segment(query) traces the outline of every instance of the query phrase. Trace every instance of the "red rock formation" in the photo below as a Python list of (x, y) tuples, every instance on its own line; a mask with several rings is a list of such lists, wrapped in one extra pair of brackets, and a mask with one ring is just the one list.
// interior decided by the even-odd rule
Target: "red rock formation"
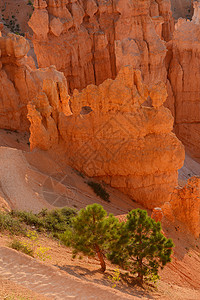
[[(98, 0), (88, 0), (76, 1), (61, 0), (57, 1), (51, 0), (35, 0), (34, 4), (35, 9), (29, 23), (34, 33), (33, 43), (39, 66), (46, 67), (54, 64), (58, 70), (64, 72), (67, 79), (70, 92), (76, 88), (81, 89), (85, 87), (89, 84), (94, 83), (98, 85), (108, 78), (115, 78), (118, 71), (125, 65), (130, 65), (141, 70), (146, 83), (151, 84), (161, 80), (166, 81), (166, 72), (164, 62), (166, 51), (164, 43), (158, 35), (162, 33), (165, 39), (169, 39), (173, 30), (173, 22), (170, 11), (170, 1), (157, 0), (153, 2), (149, 0), (117, 0), (110, 0), (106, 1)], [(153, 22), (149, 13), (150, 7)]]
[(161, 222), (163, 218), (163, 212), (161, 208), (157, 207), (155, 208), (154, 208), (152, 212), (151, 217), (152, 218), (157, 222), (159, 222), (157, 221)]
[(169, 0), (151, 0), (150, 9), (150, 14), (153, 19), (153, 20), (157, 25), (160, 21), (161, 27), (161, 34), (160, 36), (164, 38), (165, 41), (169, 41), (172, 39), (172, 35), (174, 31), (174, 20), (172, 16), (171, 7), (171, 1)]
[(12, 34), (9, 34), (5, 37), (0, 37), (0, 114), (0, 128), (4, 128), (24, 131), (29, 129), (30, 124), (27, 118), (27, 103), (37, 95), (42, 90), (43, 80), (46, 78), (62, 82), (66, 87), (66, 80), (63, 74), (57, 71), (52, 67), (45, 69), (36, 70), (33, 60), (25, 55), (29, 52), (29, 45), (27, 40), (21, 36)]
[[(80, 93), (76, 90), (70, 99), (73, 115), (67, 116), (57, 109), (55, 115), (50, 112), (56, 108), (50, 101), (49, 95), (41, 102), (41, 98), (36, 98), (28, 107), (31, 124), (31, 148), (39, 147), (45, 149), (58, 148), (57, 143), (64, 144), (62, 156), (65, 157), (65, 162), (89, 176), (98, 178), (119, 189), (147, 207), (152, 208), (163, 203), (168, 200), (177, 183), (177, 170), (182, 166), (184, 159), (184, 150), (182, 145), (171, 131), (173, 127), (173, 118), (169, 110), (163, 107), (163, 103), (167, 97), (166, 90), (163, 84), (159, 83), (148, 92), (147, 87), (143, 84), (140, 71), (134, 70), (131, 66), (121, 69), (115, 81), (109, 79), (98, 86), (90, 85)], [(152, 100), (153, 107), (149, 104), (148, 93)], [(45, 134), (43, 124), (47, 124)], [(56, 128), (57, 123), (57, 133), (54, 133)]]
[(179, 19), (178, 23), (177, 23), (172, 42), (169, 42), (168, 46), (169, 52), (168, 50), (167, 62), (169, 66), (168, 69), (168, 76), (171, 86), (171, 96), (169, 97), (168, 106), (174, 114), (175, 120), (175, 132), (193, 156), (194, 157), (199, 158), (200, 148), (200, 93), (200, 71), (199, 67), (200, 59), (200, 33), (199, 14), (198, 10), (200, 7), (200, 2), (194, 2), (195, 11), (193, 19), (191, 22), (183, 19)]
[(191, 177), (188, 181), (185, 187), (181, 188), (177, 188), (172, 195), (170, 202), (164, 204), (162, 210), (164, 215), (170, 222), (174, 222), (176, 220), (180, 221), (184, 227), (190, 231), (197, 239), (200, 234), (200, 177)]
[(58, 143), (59, 134), (57, 128), (58, 124), (59, 112), (66, 116), (71, 115), (71, 111), (69, 107), (69, 98), (67, 89), (65, 85), (62, 81), (56, 82), (50, 79), (44, 79), (43, 84), (43, 88), (42, 90), (31, 103), (28, 104), (28, 118), (31, 124), (30, 128), (31, 134), (30, 140), (31, 150), (36, 147), (41, 148), (39, 149), (47, 150), (53, 146)]

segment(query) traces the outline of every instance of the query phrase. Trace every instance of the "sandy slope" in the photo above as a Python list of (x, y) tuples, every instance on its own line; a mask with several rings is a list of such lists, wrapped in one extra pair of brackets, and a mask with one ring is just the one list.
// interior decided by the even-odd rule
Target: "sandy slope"
[[(22, 134), (11, 132), (0, 130), (0, 161), (0, 167), (1, 189), (11, 207), (15, 209), (26, 209), (38, 212), (44, 207), (50, 208), (68, 206), (80, 208), (92, 203), (101, 203), (107, 211), (119, 215), (126, 213), (133, 208), (138, 207), (138, 204), (134, 203), (130, 198), (115, 190), (107, 186), (106, 188), (110, 195), (111, 203), (107, 203), (96, 196), (87, 184), (88, 179), (69, 167), (64, 167), (58, 164), (48, 156), (46, 152), (40, 151), (29, 152), (27, 141)], [(20, 140), (20, 143), (16, 143), (16, 139)], [(16, 149), (17, 146), (20, 150)]]

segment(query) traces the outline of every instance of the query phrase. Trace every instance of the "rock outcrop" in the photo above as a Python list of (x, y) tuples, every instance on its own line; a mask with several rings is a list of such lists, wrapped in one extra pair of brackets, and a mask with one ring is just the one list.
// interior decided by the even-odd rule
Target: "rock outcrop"
[(160, 39), (162, 35), (166, 41), (170, 39), (173, 31), (173, 21), (170, 9), (170, 0), (137, 0), (110, 0), (106, 1), (98, 0), (88, 0), (76, 1), (61, 0), (57, 1), (51, 0), (35, 0), (34, 5), (35, 9), (29, 23), (34, 33), (33, 40), (35, 53), (40, 67), (47, 67), (53, 64), (60, 71), (64, 72), (68, 82), (69, 90), (71, 92), (76, 88), (80, 90), (92, 83), (98, 85), (108, 78), (115, 78), (119, 70), (125, 65), (132, 65), (133, 67), (141, 70), (145, 83), (151, 84), (160, 81), (166, 81), (166, 71), (164, 63), (166, 52), (165, 42)]
[(172, 195), (170, 202), (167, 202), (163, 205), (162, 210), (165, 217), (172, 223), (178, 220), (182, 224), (184, 228), (188, 230), (193, 234), (195, 238), (198, 238), (200, 234), (200, 177), (191, 177), (183, 188), (177, 188)]
[(71, 115), (71, 111), (69, 105), (69, 98), (67, 89), (65, 84), (61, 81), (56, 82), (51, 79), (44, 79), (43, 84), (42, 90), (35, 98), (32, 102), (28, 104), (28, 118), (31, 124), (30, 129), (31, 132), (30, 143), (31, 150), (36, 147), (44, 150), (48, 150), (50, 148), (54, 145), (58, 144), (58, 140), (59, 136), (57, 128), (58, 124), (59, 113), (63, 114), (67, 116)]
[(45, 79), (50, 79), (61, 82), (66, 86), (66, 80), (63, 74), (59, 72), (53, 67), (37, 70), (32, 58), (27, 56), (29, 49), (29, 44), (27, 40), (21, 36), (13, 34), (9, 34), (6, 36), (0, 36), (0, 113), (0, 128), (12, 129), (13, 130), (28, 131), (30, 124), (27, 118), (27, 103), (38, 95), (42, 91), (43, 81)]
[(174, 20), (172, 16), (171, 5), (171, 1), (169, 0), (151, 0), (150, 5), (150, 15), (152, 18), (155, 26), (157, 27), (159, 23), (160, 25), (161, 23), (160, 30), (160, 36), (162, 39), (163, 37), (165, 41), (168, 41), (172, 39), (172, 35), (174, 31)]
[(194, 16), (192, 21), (180, 19), (176, 25), (176, 29), (173, 36), (173, 40), (168, 43), (168, 49), (167, 62), (169, 62), (168, 66), (168, 76), (171, 86), (171, 95), (169, 98), (168, 106), (174, 114), (175, 120), (175, 131), (177, 135), (191, 153), (193, 157), (200, 158), (200, 102), (200, 71), (199, 67), (200, 59), (200, 23), (199, 25), (200, 2), (195, 1), (194, 4)]
[[(177, 184), (177, 170), (182, 167), (184, 159), (184, 147), (172, 132), (173, 126), (173, 118), (170, 111), (162, 105), (167, 96), (165, 85), (159, 82), (149, 91), (142, 81), (141, 72), (127, 66), (122, 69), (115, 80), (108, 79), (98, 86), (90, 85), (80, 93), (76, 89), (70, 99), (72, 114), (67, 116), (59, 109), (59, 105), (52, 103), (50, 93), (46, 92), (45, 100), (37, 97), (28, 105), (29, 117), (31, 124), (31, 148), (39, 147), (43, 149), (58, 149), (58, 142), (63, 146), (63, 156), (66, 163), (89, 176), (103, 180), (110, 185), (119, 189), (147, 207), (151, 208), (158, 206), (169, 200), (172, 192)], [(44, 134), (44, 124), (46, 124), (46, 131)]]

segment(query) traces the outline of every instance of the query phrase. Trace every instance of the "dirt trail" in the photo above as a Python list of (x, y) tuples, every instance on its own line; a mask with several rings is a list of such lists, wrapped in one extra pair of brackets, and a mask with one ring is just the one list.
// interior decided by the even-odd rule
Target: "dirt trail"
[[(139, 299), (141, 296), (136, 297), (128, 295), (107, 287), (102, 287), (94, 283), (82, 281), (69, 275), (65, 275), (64, 272), (60, 271), (53, 267), (47, 266), (39, 262), (32, 258), (11, 249), (4, 247), (0, 247), (0, 275), (7, 279), (11, 280), (16, 283), (20, 284), (42, 295), (49, 297), (52, 299), (77, 299), (81, 300), (86, 299), (96, 299), (94, 300), (103, 299), (116, 299), (114, 300), (122, 299)], [(144, 300), (150, 298), (143, 297)]]

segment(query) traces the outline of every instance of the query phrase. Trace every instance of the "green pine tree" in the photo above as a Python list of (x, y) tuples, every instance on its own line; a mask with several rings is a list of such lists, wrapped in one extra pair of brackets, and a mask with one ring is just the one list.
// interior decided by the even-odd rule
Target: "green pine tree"
[(167, 239), (161, 232), (161, 226), (160, 222), (156, 222), (152, 218), (148, 216), (146, 210), (137, 209), (131, 211), (127, 216), (127, 222), (123, 224), (121, 228), (120, 239), (116, 242), (113, 243), (111, 253), (109, 254), (109, 258), (112, 262), (130, 270), (132, 274), (137, 274), (138, 278), (141, 282), (145, 279), (155, 280), (159, 278), (158, 273), (159, 268), (163, 268), (167, 263), (171, 261), (172, 249), (174, 245), (171, 239)]
[(105, 256), (110, 247), (110, 243), (119, 240), (119, 229), (121, 225), (118, 220), (111, 213), (108, 217), (106, 212), (101, 205), (97, 204), (91, 204), (93, 205), (88, 205), (85, 209), (81, 209), (76, 217), (72, 218), (72, 225), (71, 229), (66, 232), (63, 239), (64, 243), (68, 246), (71, 246), (73, 249), (73, 256), (75, 257), (78, 253), (82, 253), (87, 256), (92, 257), (97, 256), (100, 262), (101, 268), (104, 273), (105, 269), (106, 271)]

